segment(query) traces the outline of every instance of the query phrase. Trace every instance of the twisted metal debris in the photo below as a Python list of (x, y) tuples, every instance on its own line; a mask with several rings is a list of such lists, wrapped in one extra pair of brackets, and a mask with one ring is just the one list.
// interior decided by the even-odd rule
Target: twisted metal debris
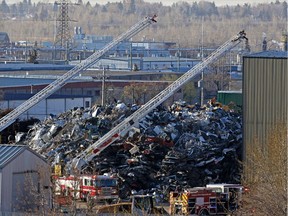
[[(88, 164), (83, 164), (83, 172), (100, 174), (109, 173), (119, 176), (120, 196), (125, 199), (132, 191), (140, 191), (144, 193), (158, 193), (163, 199), (168, 198), (168, 193), (173, 190), (179, 190), (190, 187), (202, 186), (211, 183), (240, 183), (241, 165), (237, 162), (241, 159), (242, 137), (242, 118), (240, 113), (223, 107), (218, 104), (207, 104), (201, 107), (197, 104), (189, 105), (182, 101), (178, 101), (168, 108), (160, 106), (141, 119), (138, 127), (132, 128), (126, 136), (103, 151)], [(128, 106), (122, 103), (105, 107), (95, 106), (89, 109), (77, 108), (56, 116), (52, 116), (41, 122), (33, 125), (27, 134), (23, 133), (17, 133), (15, 141), (19, 144), (25, 144), (44, 156), (50, 162), (52, 167), (56, 164), (64, 165), (63, 174), (68, 174), (73, 171), (71, 166), (68, 166), (75, 156), (93, 143), (126, 117), (139, 108), (137, 105)]]

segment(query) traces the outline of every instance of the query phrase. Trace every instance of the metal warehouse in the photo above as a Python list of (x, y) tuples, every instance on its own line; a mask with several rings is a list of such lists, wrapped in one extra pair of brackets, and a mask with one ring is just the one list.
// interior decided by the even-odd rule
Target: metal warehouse
[[(9, 215), (15, 212), (31, 210), (36, 208), (37, 210), (50, 208), (51, 204), (50, 183), (50, 179), (49, 166), (43, 158), (27, 146), (19, 145), (0, 145), (0, 215)], [(41, 205), (41, 201), (43, 201)]]
[(268, 135), (273, 127), (277, 124), (279, 126), (287, 126), (288, 110), (288, 81), (287, 58), (287, 52), (281, 51), (267, 51), (265, 52), (256, 53), (243, 57), (243, 108), (244, 112), (243, 115), (244, 155), (246, 154), (245, 150), (248, 145), (253, 145), (256, 139), (264, 146)]

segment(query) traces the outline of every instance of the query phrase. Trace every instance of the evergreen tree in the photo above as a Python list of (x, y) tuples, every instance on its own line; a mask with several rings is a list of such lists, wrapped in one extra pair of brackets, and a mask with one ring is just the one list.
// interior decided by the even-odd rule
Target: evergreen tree
[(287, 13), (288, 11), (287, 6), (287, 2), (285, 1), (283, 1), (282, 6), (282, 11), (281, 16), (283, 19), (287, 19)]
[(136, 11), (136, 7), (135, 0), (130, 0), (129, 4), (128, 13), (129, 14), (134, 14)]
[(10, 13), (10, 9), (5, 0), (2, 0), (2, 2), (0, 6), (0, 9), (1, 13), (5, 14), (9, 14)]

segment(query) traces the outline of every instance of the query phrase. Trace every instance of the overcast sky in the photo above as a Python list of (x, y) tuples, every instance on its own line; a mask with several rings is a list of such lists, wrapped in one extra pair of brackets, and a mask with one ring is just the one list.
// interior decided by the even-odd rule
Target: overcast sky
[[(208, 1), (215, 2), (216, 6), (227, 5), (225, 4), (232, 5), (236, 5), (238, 4), (243, 5), (244, 3), (248, 3), (252, 5), (254, 4), (263, 3), (268, 3), (277, 1), (275, 0), (213, 0), (205, 0)], [(176, 2), (180, 2), (182, 0), (145, 0), (143, 1), (152, 3), (157, 2), (162, 2), (163, 5), (170, 5)], [(124, 0), (90, 0), (89, 2), (93, 5), (97, 4), (95, 3), (101, 4), (105, 4), (109, 2), (121, 2)], [(6, 0), (6, 3), (9, 4), (17, 2), (21, 2), (24, 0)], [(32, 2), (39, 2), (37, 1), (44, 2), (55, 2), (56, 0), (32, 0)], [(196, 1), (198, 2), (202, 0), (186, 0), (185, 2), (186, 2), (192, 3)], [(70, 0), (70, 2), (77, 2), (77, 0)], [(89, 0), (81, 0), (85, 3)], [(280, 0), (280, 2), (286, 1), (284, 0)]]

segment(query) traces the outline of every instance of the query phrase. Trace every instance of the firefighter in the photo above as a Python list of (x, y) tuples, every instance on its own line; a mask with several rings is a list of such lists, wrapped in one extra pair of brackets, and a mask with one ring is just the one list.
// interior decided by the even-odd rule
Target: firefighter
[(220, 199), (219, 205), (217, 202), (217, 206), (218, 212), (224, 212), (225, 208), (224, 208), (226, 201), (225, 193), (224, 195), (223, 192), (220, 196), (219, 201)]
[(235, 190), (233, 190), (229, 192), (229, 210), (233, 210), (232, 211), (236, 210), (237, 206), (237, 194)]

